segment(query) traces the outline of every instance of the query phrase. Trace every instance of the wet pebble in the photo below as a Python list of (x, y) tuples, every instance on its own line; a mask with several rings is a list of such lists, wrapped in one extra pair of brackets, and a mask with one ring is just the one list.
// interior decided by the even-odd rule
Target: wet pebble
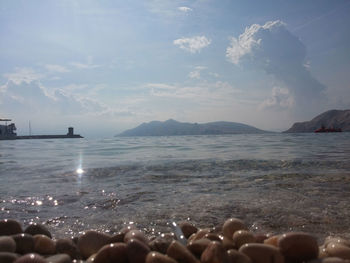
[(161, 236), (157, 237), (150, 242), (149, 245), (152, 251), (156, 251), (161, 253), (166, 254), (166, 252), (171, 243), (174, 239), (173, 235), (172, 235), (168, 233), (166, 234), (162, 234)]
[(24, 232), (23, 231), (20, 223), (14, 220), (10, 219), (3, 219), (5, 220), (0, 220), (0, 236), (14, 235), (20, 233)]
[(276, 235), (269, 237), (266, 239), (265, 239), (263, 243), (266, 244), (271, 245), (277, 247), (278, 247), (278, 241), (280, 237), (280, 235)]
[(246, 255), (234, 249), (229, 249), (227, 252), (227, 262), (230, 263), (252, 263), (251, 259)]
[(200, 259), (202, 263), (221, 263), (225, 261), (225, 258), (227, 262), (227, 259), (224, 257), (227, 257), (226, 252), (224, 248), (220, 242), (216, 241), (211, 241), (203, 252)]
[(44, 235), (50, 238), (52, 238), (51, 234), (48, 229), (44, 225), (36, 223), (34, 223), (30, 225), (24, 230), (24, 234), (25, 233), (32, 235), (32, 236), (40, 234), (40, 235)]
[(57, 254), (52, 256), (51, 256), (47, 258), (46, 259), (48, 263), (72, 263), (72, 261), (69, 255), (65, 254)]
[(13, 235), (12, 237), (16, 243), (16, 253), (23, 254), (23, 255), (26, 254), (34, 252), (34, 237), (31, 235), (22, 233), (22, 234)]
[(0, 252), (15, 252), (16, 250), (16, 243), (12, 237), (6, 236), (0, 236)]
[(124, 243), (114, 243), (103, 246), (100, 250), (99, 250), (94, 258), (93, 262), (96, 263), (126, 263), (128, 262), (127, 249), (127, 245)]
[(233, 249), (235, 249), (235, 245), (233, 241), (231, 240), (233, 239), (230, 239), (224, 236), (222, 242), (223, 245), (226, 250)]
[(145, 263), (179, 263), (176, 261), (172, 258), (166, 255), (162, 254), (161, 253), (152, 251), (153, 252), (148, 253)]
[(203, 252), (212, 241), (206, 238), (203, 238), (198, 240), (192, 241), (190, 241), (187, 245), (188, 250), (189, 250), (195, 255), (200, 258)]
[(83, 259), (85, 259), (89, 257), (96, 252), (105, 245), (109, 243), (111, 237), (108, 235), (95, 231), (91, 230), (86, 232), (86, 233), (79, 237), (78, 241), (78, 245), (77, 245)]
[(79, 254), (78, 249), (76, 245), (72, 240), (73, 239), (66, 238), (64, 239), (58, 239), (56, 242), (56, 252), (59, 253), (64, 253), (70, 256), (71, 259), (75, 259), (79, 258)]
[(148, 239), (143, 232), (136, 229), (132, 229), (125, 234), (124, 238), (124, 242), (126, 243), (132, 239), (136, 239), (146, 244), (148, 244)]
[(341, 258), (335, 257), (326, 257), (328, 258), (315, 259), (307, 262), (310, 263), (348, 263), (350, 262), (349, 260), (345, 260)]
[(244, 223), (244, 222), (239, 219), (235, 218), (231, 218), (227, 220), (226, 220), (224, 224), (222, 229), (223, 233), (224, 236), (230, 239), (232, 239), (234, 233), (239, 230), (245, 230), (247, 229)]
[(19, 255), (15, 253), (7, 252), (0, 252), (0, 262), (3, 263), (12, 263), (17, 259), (19, 258)]
[(128, 261), (134, 263), (144, 263), (147, 255), (150, 251), (150, 248), (144, 243), (136, 239), (132, 239), (128, 241), (127, 246), (127, 251)]
[(46, 260), (46, 259), (39, 255), (34, 253), (29, 253), (31, 254), (27, 254), (18, 258), (14, 263), (49, 263)]
[(311, 260), (317, 258), (319, 253), (319, 249), (317, 241), (315, 237), (309, 234), (300, 232), (292, 232), (281, 235), (278, 241), (278, 247), (280, 248), (281, 252), (285, 257), (287, 261), (292, 262), (301, 262)]
[(190, 236), (198, 231), (198, 228), (191, 224), (192, 223), (186, 222), (181, 222), (179, 225), (179, 226), (181, 229), (186, 239), (190, 237)]
[(238, 249), (243, 245), (247, 243), (252, 243), (256, 242), (255, 236), (250, 232), (246, 230), (237, 230), (233, 235), (232, 239), (235, 246)]
[(340, 243), (331, 242), (327, 244), (325, 248), (327, 254), (332, 257), (337, 257), (350, 260), (350, 248), (341, 243)]
[(54, 241), (47, 236), (45, 235), (35, 235), (34, 238), (34, 251), (40, 254), (49, 255), (49, 254), (53, 254), (56, 252), (55, 243)]
[(191, 252), (184, 246), (179, 242), (177, 241), (173, 241), (170, 245), (167, 251), (167, 255), (172, 258), (179, 262), (184, 263), (199, 263), (199, 262)]
[(210, 233), (208, 229), (201, 229), (199, 230), (195, 233), (191, 235), (188, 239), (188, 242), (198, 240), (202, 238), (204, 238), (205, 235), (209, 233)]
[(279, 249), (273, 246), (264, 244), (254, 243), (250, 243), (248, 244), (244, 244), (239, 250), (239, 252), (244, 254), (250, 258), (253, 263), (284, 263), (284, 258)]

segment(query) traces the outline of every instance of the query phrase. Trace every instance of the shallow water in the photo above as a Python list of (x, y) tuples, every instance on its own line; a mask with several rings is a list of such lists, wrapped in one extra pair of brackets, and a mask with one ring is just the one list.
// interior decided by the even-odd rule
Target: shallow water
[[(55, 236), (73, 236), (84, 230), (93, 229), (109, 232), (119, 230), (124, 224), (132, 222), (150, 234), (169, 230), (168, 222), (190, 220), (198, 226), (214, 226), (233, 216), (243, 219), (255, 232), (276, 232), (299, 230), (311, 232), (321, 237), (336, 233), (349, 238), (350, 212), (350, 133), (336, 134), (274, 134), (252, 135), (198, 136), (118, 138), (95, 140), (81, 139), (0, 141), (0, 219), (13, 218), (28, 224), (33, 221), (46, 223)], [(83, 173), (76, 172), (79, 167)]]

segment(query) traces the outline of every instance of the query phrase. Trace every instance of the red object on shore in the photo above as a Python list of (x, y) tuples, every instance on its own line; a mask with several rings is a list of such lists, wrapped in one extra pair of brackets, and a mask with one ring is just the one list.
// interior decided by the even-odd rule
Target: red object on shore
[(314, 131), (316, 133), (321, 133), (336, 132), (342, 132), (341, 128), (325, 128), (323, 125), (322, 127)]

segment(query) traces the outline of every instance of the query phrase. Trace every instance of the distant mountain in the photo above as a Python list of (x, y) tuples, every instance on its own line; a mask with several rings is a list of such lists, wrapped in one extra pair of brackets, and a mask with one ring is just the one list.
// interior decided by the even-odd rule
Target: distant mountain
[(321, 126), (328, 128), (340, 128), (344, 131), (350, 131), (350, 110), (329, 110), (319, 115), (310, 121), (294, 123), (292, 127), (284, 132), (289, 133), (313, 132), (317, 129), (321, 128)]
[(203, 135), (226, 134), (242, 134), (263, 133), (267, 132), (251, 126), (239, 123), (231, 122), (214, 122), (202, 124), (192, 123), (183, 123), (170, 119), (164, 122), (157, 121), (153, 121), (148, 123), (144, 123), (133, 129), (127, 130), (117, 136), (163, 136), (186, 135)]

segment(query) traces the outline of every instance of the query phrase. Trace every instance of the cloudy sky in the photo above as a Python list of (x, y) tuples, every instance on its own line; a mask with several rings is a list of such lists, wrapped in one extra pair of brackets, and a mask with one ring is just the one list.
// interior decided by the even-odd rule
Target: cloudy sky
[(305, 121), (328, 109), (345, 109), (350, 107), (350, 0), (143, 0), (120, 1), (116, 0), (59, 0), (55, 1), (39, 0), (0, 0), (0, 117), (13, 118), (20, 134), (27, 134), (30, 120), (33, 133), (64, 133), (68, 126), (74, 126), (76, 131), (86, 136), (111, 136), (126, 129), (151, 120), (166, 120), (170, 118), (186, 122), (205, 122), (222, 120), (246, 123), (264, 129), (279, 131), (289, 128), (294, 121)]

